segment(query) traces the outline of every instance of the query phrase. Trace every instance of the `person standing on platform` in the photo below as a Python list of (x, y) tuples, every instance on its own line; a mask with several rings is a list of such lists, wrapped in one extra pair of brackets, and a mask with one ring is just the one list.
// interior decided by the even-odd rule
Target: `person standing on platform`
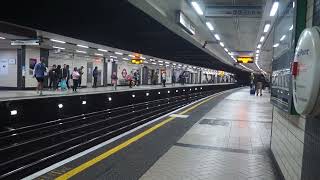
[(172, 86), (175, 86), (176, 80), (175, 74), (173, 72), (172, 79)]
[(66, 65), (66, 71), (67, 75), (66, 80), (67, 88), (70, 89), (69, 82), (69, 81), (71, 78), (70, 72), (69, 65)]
[(65, 63), (64, 66), (62, 70), (62, 78), (63, 84), (65, 82), (67, 86), (67, 88), (69, 88), (68, 83), (67, 85), (68, 73), (69, 69), (68, 71), (67, 66)]
[(158, 77), (159, 79), (158, 74), (157, 72), (156, 72), (153, 77), (152, 83), (153, 82), (152, 84), (155, 85), (159, 84), (158, 83)]
[(44, 63), (45, 59), (46, 58), (42, 57), (40, 58), (40, 62), (35, 65), (34, 70), (34, 76), (37, 80), (38, 84), (37, 85), (37, 93), (40, 93), (40, 95), (43, 95), (43, 85), (46, 69), (45, 65)]
[(163, 87), (166, 87), (166, 75), (164, 71), (161, 76)]
[(92, 74), (94, 79), (93, 88), (97, 88), (97, 84), (98, 74), (98, 68), (97, 65), (94, 69)]
[(77, 89), (80, 76), (79, 71), (78, 73), (77, 67), (74, 67), (74, 69), (72, 73), (73, 86), (72, 90), (73, 88), (73, 92), (77, 92)]
[(114, 85), (114, 90), (117, 90), (117, 83), (118, 79), (117, 74), (118, 73), (114, 72), (113, 73), (111, 76), (112, 82), (113, 87)]
[(256, 96), (260, 96), (258, 95), (262, 96), (263, 82), (262, 75), (257, 75), (254, 80), (255, 80), (256, 94)]
[(129, 87), (130, 88), (132, 88), (133, 82), (132, 83), (133, 79), (132, 76), (133, 78), (132, 72), (126, 76), (126, 80), (128, 81)]
[(83, 73), (84, 74), (83, 70), (84, 68), (82, 65), (78, 71), (80, 75), (78, 82), (78, 87), (81, 88), (82, 78)]
[(134, 87), (135, 86), (137, 86), (137, 72), (136, 70), (133, 74)]
[(58, 89), (59, 83), (61, 82), (62, 78), (62, 74), (61, 65), (58, 65), (56, 69), (56, 87), (54, 88)]
[(57, 81), (56, 76), (57, 78), (56, 71), (56, 66), (55, 63), (49, 71), (49, 89), (55, 89), (56, 87), (56, 83)]

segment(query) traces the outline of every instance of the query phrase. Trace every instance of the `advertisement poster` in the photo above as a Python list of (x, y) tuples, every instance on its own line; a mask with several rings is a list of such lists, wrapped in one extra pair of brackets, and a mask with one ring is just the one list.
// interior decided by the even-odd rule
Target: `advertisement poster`
[(4, 59), (0, 60), (0, 75), (8, 75), (8, 60), (7, 59)]
[(29, 61), (29, 75), (33, 75), (34, 68), (37, 62), (37, 59), (30, 58)]

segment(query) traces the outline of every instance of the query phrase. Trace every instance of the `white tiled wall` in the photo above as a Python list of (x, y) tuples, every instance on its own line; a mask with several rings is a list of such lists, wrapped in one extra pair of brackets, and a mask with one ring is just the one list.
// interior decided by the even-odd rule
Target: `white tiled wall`
[(299, 116), (288, 115), (275, 107), (273, 111), (273, 121), (272, 132), (271, 149), (281, 170), (281, 171), (284, 176), (286, 180), (300, 180), (301, 178), (302, 161), (303, 155), (305, 119)]

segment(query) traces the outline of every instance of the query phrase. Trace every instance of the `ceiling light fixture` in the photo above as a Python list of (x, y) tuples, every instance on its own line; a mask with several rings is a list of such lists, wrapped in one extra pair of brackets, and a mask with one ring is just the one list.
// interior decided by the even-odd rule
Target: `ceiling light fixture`
[(289, 29), (289, 31), (292, 31), (293, 29), (293, 25), (291, 25)]
[(127, 55), (130, 57), (134, 58), (136, 56), (129, 54), (131, 55)]
[(103, 54), (97, 53), (94, 54), (97, 56), (103, 56)]
[(279, 6), (279, 2), (277, 1), (275, 1), (272, 6), (270, 13), (270, 16), (275, 16), (275, 15), (277, 12)]
[(256, 53), (259, 54), (260, 52), (260, 50), (256, 50)]
[(86, 53), (88, 52), (77, 50), (76, 51), (76, 52), (85, 54)]
[(269, 31), (271, 25), (269, 24), (265, 24), (264, 29), (264, 31), (265, 33)]
[(64, 44), (67, 42), (59, 40), (54, 39), (50, 39), (50, 41), (56, 42)]
[(279, 43), (277, 43), (272, 46), (274, 47), (278, 47), (279, 45)]
[(144, 60), (147, 58), (141, 56), (140, 58)]
[(225, 48), (223, 49), (227, 52), (229, 52), (227, 48)]
[(52, 47), (56, 49), (64, 50), (66, 48), (54, 46)]
[(214, 35), (217, 40), (220, 41), (221, 40), (219, 35), (217, 34)]
[(121, 58), (124, 60), (130, 60), (127, 58)]
[(7, 39), (4, 37), (0, 37), (0, 39), (5, 40), (3, 39)]
[(110, 56), (110, 58), (118, 58), (115, 56)]
[(209, 29), (209, 30), (213, 31), (214, 29), (214, 28), (210, 22), (206, 22), (206, 24)]
[(97, 49), (98, 51), (107, 52), (108, 52), (108, 50), (102, 49)]
[(261, 44), (258, 44), (257, 48), (260, 49), (261, 48)]
[(193, 1), (192, 3), (191, 1), (191, 4), (195, 10), (199, 15), (203, 15), (203, 11), (202, 10), (197, 2)]
[(115, 52), (115, 54), (119, 55), (123, 55), (123, 53), (119, 52)]
[(224, 43), (222, 42), (218, 43), (220, 44), (220, 46), (224, 47)]
[(262, 36), (261, 35), (260, 42), (263, 42), (265, 38), (266, 37)]
[(86, 48), (90, 48), (88, 46), (82, 45), (77, 44), (78, 47)]
[(283, 41), (286, 37), (286, 35), (283, 35), (280, 39), (280, 41)]

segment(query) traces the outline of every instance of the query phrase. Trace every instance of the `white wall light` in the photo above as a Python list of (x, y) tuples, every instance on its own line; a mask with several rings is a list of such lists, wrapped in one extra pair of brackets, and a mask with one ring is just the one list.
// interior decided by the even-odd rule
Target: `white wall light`
[(209, 30), (213, 31), (214, 29), (214, 28), (210, 22), (206, 22), (206, 24), (209, 29)]
[(98, 51), (104, 52), (108, 52), (108, 50), (102, 49), (98, 49)]
[(112, 98), (110, 97), (109, 96), (108, 101), (112, 101)]
[(270, 13), (270, 16), (275, 16), (275, 15), (277, 12), (279, 6), (279, 2), (277, 1), (275, 1), (272, 6)]
[(67, 42), (59, 40), (54, 39), (50, 39), (50, 41), (56, 42), (64, 44)]
[(86, 103), (86, 101), (82, 101), (82, 105), (85, 105)]
[(81, 53), (85, 54), (87, 52), (84, 51), (76, 50), (77, 53)]
[(17, 110), (11, 110), (10, 113), (10, 115), (15, 116), (13, 115), (17, 115)]
[(272, 46), (274, 47), (278, 47), (279, 45), (279, 43), (277, 43)]
[(219, 42), (221, 40), (219, 35), (217, 34), (215, 34), (214, 36)]
[(59, 109), (63, 108), (63, 104), (58, 104)]
[(257, 48), (260, 49), (261, 48), (261, 44), (258, 44)]
[(88, 46), (82, 45), (77, 44), (78, 47), (86, 48), (90, 48)]
[(132, 94), (132, 97), (135, 98), (135, 94)]
[(202, 10), (197, 2), (193, 1), (192, 3), (191, 1), (191, 4), (195, 10), (199, 15), (203, 15), (203, 11)]

